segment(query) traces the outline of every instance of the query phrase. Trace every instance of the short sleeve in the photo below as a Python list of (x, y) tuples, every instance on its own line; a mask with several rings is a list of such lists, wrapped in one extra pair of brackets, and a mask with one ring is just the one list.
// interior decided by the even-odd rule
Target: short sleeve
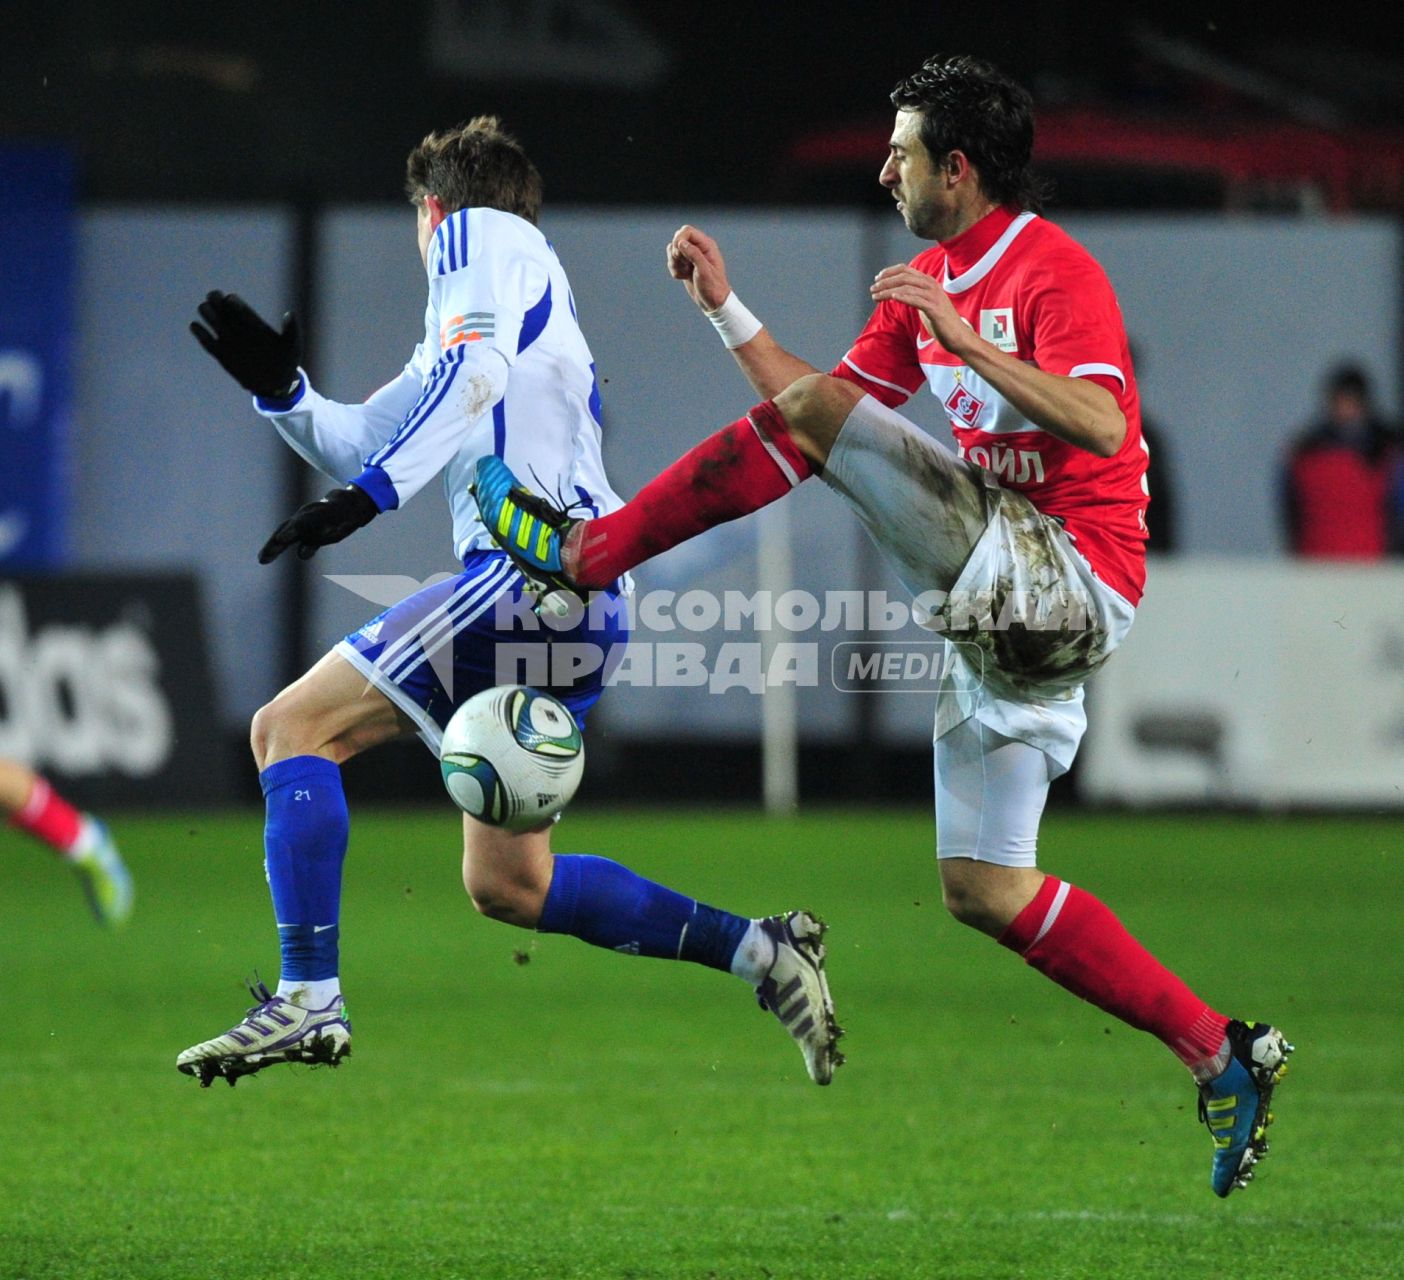
[(890, 407), (900, 406), (927, 381), (917, 358), (915, 326), (918, 313), (910, 306), (889, 301), (878, 304), (865, 327), (833, 372), (833, 376), (850, 381)]
[(1038, 368), (1054, 375), (1111, 379), (1123, 392), (1128, 381), (1126, 337), (1119, 305), (1106, 275), (1090, 257), (1061, 255), (1047, 262), (1030, 282), (1030, 310), (1027, 318), (1033, 341), (1033, 359)]

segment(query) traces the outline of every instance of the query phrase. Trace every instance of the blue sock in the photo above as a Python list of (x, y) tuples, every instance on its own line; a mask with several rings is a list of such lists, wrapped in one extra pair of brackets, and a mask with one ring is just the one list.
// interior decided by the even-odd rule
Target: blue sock
[(615, 861), (592, 855), (559, 855), (555, 858), (552, 882), (536, 928), (541, 932), (570, 934), (594, 945), (630, 954), (691, 961), (727, 971), (750, 920), (706, 905), (641, 877)]
[(339, 766), (322, 757), (307, 755), (281, 760), (261, 772), (260, 781), (266, 800), (265, 865), (279, 931), (283, 980), (313, 981), (335, 977), (338, 973), (339, 912), (342, 868), (348, 844), (349, 822)]

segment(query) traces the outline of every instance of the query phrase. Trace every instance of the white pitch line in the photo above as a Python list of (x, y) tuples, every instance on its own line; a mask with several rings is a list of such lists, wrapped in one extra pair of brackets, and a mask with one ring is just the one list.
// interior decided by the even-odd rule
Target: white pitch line
[[(1222, 1221), (1220, 1214), (1172, 1213), (1083, 1209), (1037, 1210), (1014, 1212), (945, 1209), (917, 1212), (900, 1206), (887, 1210), (845, 1208), (841, 1204), (773, 1206), (761, 1209), (753, 1203), (726, 1205), (710, 1201), (705, 1205), (672, 1205), (662, 1212), (684, 1216), (711, 1216), (729, 1212), (785, 1218), (839, 1215), (856, 1219), (879, 1217), (891, 1222), (931, 1223), (936, 1222), (958, 1222), (997, 1226), (1009, 1226), (1039, 1222), (1067, 1222), (1205, 1229), (1217, 1227)], [(1235, 1215), (1235, 1224), (1270, 1229), (1305, 1228), (1388, 1234), (1404, 1232), (1404, 1218), (1369, 1221), (1285, 1218), (1248, 1214)], [(622, 1215), (634, 1212), (632, 1205), (596, 1205), (596, 1212), (611, 1212)], [(656, 1206), (650, 1206), (650, 1213), (660, 1212)]]

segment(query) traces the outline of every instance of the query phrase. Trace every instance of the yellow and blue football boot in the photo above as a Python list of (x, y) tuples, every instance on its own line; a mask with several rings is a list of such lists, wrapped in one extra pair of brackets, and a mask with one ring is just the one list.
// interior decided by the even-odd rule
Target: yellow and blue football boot
[(521, 484), (511, 470), (496, 455), (479, 458), (471, 488), (489, 535), (523, 575), (534, 592), (543, 600), (556, 593), (585, 594), (571, 581), (562, 566), (562, 546), (566, 535), (577, 521)]
[(1233, 1021), (1226, 1028), (1231, 1053), (1228, 1065), (1218, 1076), (1200, 1086), (1199, 1115), (1209, 1130), (1215, 1146), (1210, 1185), (1217, 1196), (1226, 1197), (1236, 1189), (1246, 1187), (1254, 1176), (1254, 1166), (1268, 1154), (1266, 1131), (1274, 1118), (1270, 1108), (1274, 1091), (1287, 1071), (1287, 1058), (1295, 1049), (1276, 1028), (1265, 1023)]

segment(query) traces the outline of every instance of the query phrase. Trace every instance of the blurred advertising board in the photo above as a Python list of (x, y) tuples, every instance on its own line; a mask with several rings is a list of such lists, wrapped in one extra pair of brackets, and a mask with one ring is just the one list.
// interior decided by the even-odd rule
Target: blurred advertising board
[(85, 574), (48, 577), (0, 578), (0, 756), (30, 764), (87, 807), (199, 804), (228, 798), (226, 750), (214, 723), (212, 678), (196, 580), (188, 574)]
[(0, 468), (0, 570), (58, 568), (65, 554), (65, 518), (70, 490), (67, 464), (68, 424), (71, 407), (71, 340), (74, 310), (75, 232), (73, 163), (67, 152), (56, 147), (0, 145), (0, 448), (5, 462)]
[(1082, 793), (1086, 800), (1144, 805), (1227, 805), (1404, 810), (1404, 567), (1342, 563), (1178, 559), (1151, 564), (1147, 593), (1126, 643), (1088, 686), (1089, 731), (1079, 761)]

